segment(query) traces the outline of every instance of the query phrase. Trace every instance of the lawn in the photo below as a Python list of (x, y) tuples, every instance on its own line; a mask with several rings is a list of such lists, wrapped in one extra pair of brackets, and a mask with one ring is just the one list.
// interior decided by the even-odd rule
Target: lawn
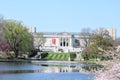
[(68, 58), (69, 54), (65, 53), (48, 53), (48, 55), (43, 59), (52, 60), (68, 60)]

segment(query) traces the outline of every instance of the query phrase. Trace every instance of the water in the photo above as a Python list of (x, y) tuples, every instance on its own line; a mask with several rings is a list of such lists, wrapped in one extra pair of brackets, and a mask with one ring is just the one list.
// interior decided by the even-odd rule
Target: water
[(25, 63), (21, 62), (0, 62), (0, 80), (93, 80), (94, 76), (92, 73), (86, 73), (86, 69), (85, 71), (86, 68), (83, 67), (86, 65), (82, 64), (69, 64), (59, 63), (61, 64), (57, 63), (35, 63), (23, 62)]

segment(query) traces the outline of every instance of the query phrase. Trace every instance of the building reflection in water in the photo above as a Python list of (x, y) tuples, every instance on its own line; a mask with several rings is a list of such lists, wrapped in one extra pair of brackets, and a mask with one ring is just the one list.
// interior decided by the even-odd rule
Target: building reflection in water
[(94, 66), (51, 66), (45, 67), (40, 71), (43, 72), (48, 73), (52, 73), (65, 72), (76, 72), (85, 73), (94, 72), (100, 68), (102, 67), (100, 66), (96, 66), (92, 65)]

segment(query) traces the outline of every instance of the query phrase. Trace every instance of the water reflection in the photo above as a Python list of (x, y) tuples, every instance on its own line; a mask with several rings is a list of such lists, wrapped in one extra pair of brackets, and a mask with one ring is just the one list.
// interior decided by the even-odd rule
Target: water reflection
[(40, 68), (42, 66), (37, 66), (28, 62), (0, 62), (0, 71), (6, 70), (4, 71), (11, 70), (36, 70)]
[(66, 64), (61, 63), (63, 64), (56, 63), (58, 64), (54, 63), (39, 63), (41, 64), (37, 64), (37, 66), (44, 66), (44, 68), (42, 68), (41, 72), (49, 73), (53, 73), (64, 72), (74, 72), (87, 73), (91, 73), (98, 70), (104, 66), (93, 64), (68, 64), (64, 63)]
[(88, 70), (86, 69), (90, 69), (85, 67), (89, 66), (85, 64), (67, 64), (61, 63), (63, 64), (59, 63), (61, 64), (57, 63), (59, 64), (55, 63), (28, 63), (12, 62), (0, 62), (0, 78), (1, 78), (0, 80), (17, 80), (15, 79), (20, 80), (93, 80), (93, 77), (94, 75), (90, 73), (88, 74), (87, 74), (84, 72)]
[(7, 74), (8, 72), (8, 74), (12, 73), (10, 74), (15, 73), (53, 73), (68, 72), (75, 72), (86, 73), (90, 73), (95, 71), (103, 67), (99, 65), (84, 64), (61, 64), (47, 63), (41, 63), (37, 64), (31, 63), (33, 64), (29, 63), (17, 63), (15, 62), (11, 63), (7, 63), (3, 62), (1, 63), (0, 64), (0, 74)]

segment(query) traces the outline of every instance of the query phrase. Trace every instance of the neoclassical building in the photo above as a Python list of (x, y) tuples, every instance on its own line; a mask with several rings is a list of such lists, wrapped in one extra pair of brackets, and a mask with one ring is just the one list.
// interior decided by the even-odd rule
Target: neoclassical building
[[(84, 47), (85, 43), (81, 34), (80, 36), (80, 33), (64, 32), (43, 32), (43, 36), (45, 39), (45, 43), (41, 46), (43, 47), (40, 47), (41, 50), (46, 51), (61, 52), (67, 52), (65, 53), (70, 52), (81, 52), (85, 46)], [(115, 40), (116, 34), (116, 30), (112, 28), (108, 29), (103, 28), (99, 28), (98, 30), (98, 34), (103, 33), (106, 35), (106, 34), (114, 40)], [(30, 33), (33, 33), (34, 39), (34, 45), (36, 48), (39, 43), (37, 40), (38, 40), (38, 36), (36, 34), (36, 28), (30, 28), (28, 29)], [(107, 33), (106, 31), (107, 29)]]
[[(80, 33), (76, 33), (62, 32), (43, 32), (43, 37), (45, 38), (45, 42), (43, 46), (39, 48), (43, 50), (43, 51), (47, 51), (60, 52), (66, 52), (64, 53), (71, 52), (78, 52), (82, 51), (82, 50), (84, 47), (84, 42), (80, 36)], [(37, 46), (38, 42), (37, 41), (38, 38), (36, 34), (34, 32), (34, 40), (35, 38), (34, 42), (34, 46)]]

